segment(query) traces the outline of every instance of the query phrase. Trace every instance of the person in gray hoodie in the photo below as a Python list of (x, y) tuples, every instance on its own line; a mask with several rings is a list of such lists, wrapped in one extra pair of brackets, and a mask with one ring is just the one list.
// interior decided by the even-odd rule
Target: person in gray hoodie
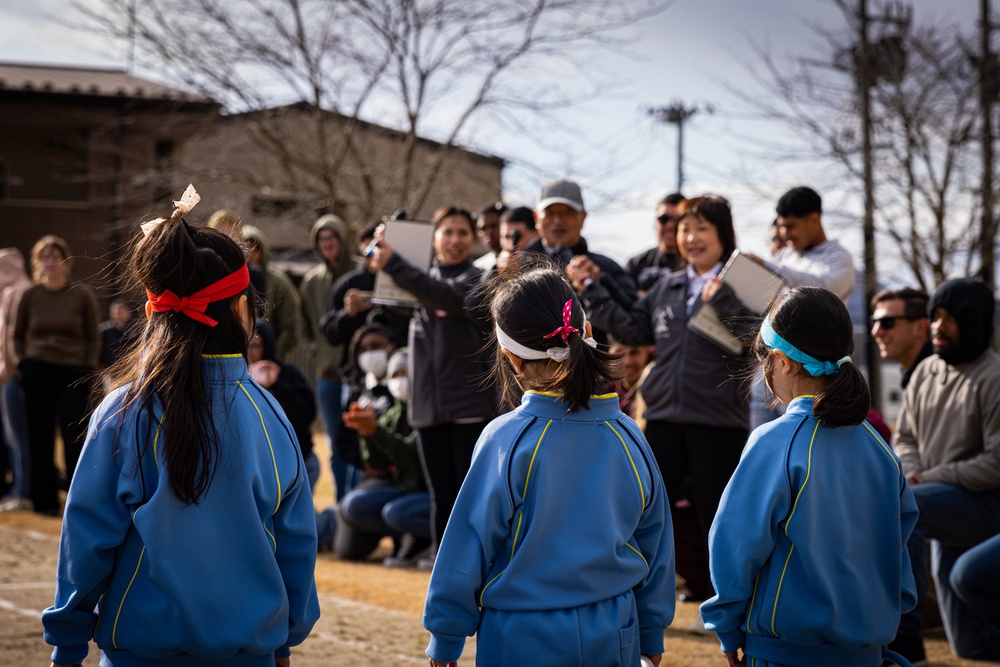
[(326, 312), (327, 304), (334, 286), (341, 276), (357, 267), (351, 256), (351, 246), (348, 227), (342, 219), (329, 213), (316, 220), (311, 231), (312, 248), (321, 262), (305, 275), (300, 288), (304, 324), (303, 333), (315, 365), (317, 401), (329, 441), (336, 496), (338, 502), (360, 477), (360, 473), (340, 456), (336, 444), (341, 423), (343, 379), (340, 368), (343, 351), (343, 345), (330, 345), (320, 326), (320, 320)]

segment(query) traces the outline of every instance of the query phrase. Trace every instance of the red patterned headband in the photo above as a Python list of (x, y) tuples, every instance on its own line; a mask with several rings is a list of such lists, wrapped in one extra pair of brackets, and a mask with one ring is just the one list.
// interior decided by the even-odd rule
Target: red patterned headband
[(214, 328), (219, 323), (204, 314), (209, 303), (235, 296), (247, 288), (250, 282), (249, 272), (245, 262), (242, 267), (227, 276), (188, 296), (179, 297), (169, 290), (165, 290), (161, 295), (156, 295), (147, 290), (147, 297), (154, 312), (164, 312), (171, 311), (179, 312), (195, 320)]
[(562, 315), (564, 324), (549, 334), (542, 337), (546, 339), (560, 335), (564, 345), (568, 345), (568, 338), (570, 334), (574, 333), (583, 335), (581, 331), (571, 325), (572, 309), (573, 303), (572, 299), (565, 301)]

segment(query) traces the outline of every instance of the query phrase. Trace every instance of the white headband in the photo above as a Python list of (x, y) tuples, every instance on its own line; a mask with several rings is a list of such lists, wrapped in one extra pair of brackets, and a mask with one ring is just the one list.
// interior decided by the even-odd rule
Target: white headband
[[(500, 329), (497, 324), (495, 331), (500, 346), (521, 358), (527, 360), (537, 360), (549, 358), (558, 362), (564, 361), (569, 356), (569, 346), (548, 348), (544, 351), (534, 350), (519, 343)], [(587, 337), (582, 340), (592, 348), (596, 348), (597, 342), (593, 337)], [(584, 315), (584, 326), (582, 330), (585, 331), (587, 319)]]

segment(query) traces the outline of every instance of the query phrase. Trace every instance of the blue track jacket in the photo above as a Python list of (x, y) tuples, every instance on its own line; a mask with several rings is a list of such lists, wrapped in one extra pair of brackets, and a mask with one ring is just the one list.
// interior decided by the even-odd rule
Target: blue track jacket
[(897, 457), (868, 421), (856, 426), (827, 427), (813, 416), (813, 398), (808, 396), (794, 399), (783, 416), (754, 430), (724, 494), (710, 533), (711, 576), (717, 595), (701, 605), (701, 613), (707, 629), (717, 632), (724, 652), (741, 648), (758, 659), (790, 666), (835, 667), (881, 663), (881, 648), (894, 638), (901, 613), (914, 607), (917, 598), (906, 545), (919, 513)]
[(508, 612), (553, 610), (582, 607), (633, 591), (638, 612), (639, 640), (642, 653), (662, 653), (664, 629), (671, 623), (675, 607), (673, 537), (668, 504), (658, 466), (640, 429), (620, 411), (617, 394), (590, 398), (590, 408), (568, 414), (560, 396), (527, 391), (517, 409), (492, 421), (482, 434), (441, 543), (430, 582), (422, 623), (433, 634), (427, 654), (438, 661), (454, 661), (460, 657), (466, 638), (478, 631), (481, 607)]
[(119, 426), (122, 389), (108, 396), (95, 412), (67, 501), (60, 546), (55, 604), (42, 614), (46, 641), (56, 646), (51, 659), (58, 664), (73, 664), (84, 660), (93, 637), (115, 667), (182, 665), (274, 665), (274, 658), (289, 656), (289, 647), (303, 642), (320, 614), (314, 578), (317, 539), (310, 487), (292, 428), (274, 398), (251, 379), (243, 355), (204, 357), (202, 368), (210, 414), (219, 437), (219, 466), (210, 487), (197, 504), (185, 505), (173, 491), (159, 443), (162, 436), (159, 404), (154, 409), (155, 423), (135, 406), (128, 407)]

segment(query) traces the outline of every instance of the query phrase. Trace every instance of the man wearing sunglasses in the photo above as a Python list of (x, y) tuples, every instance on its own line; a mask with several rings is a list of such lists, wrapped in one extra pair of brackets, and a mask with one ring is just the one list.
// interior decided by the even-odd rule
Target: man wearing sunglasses
[(918, 366), (905, 392), (898, 420), (899, 429), (895, 448), (921, 514), (907, 544), (918, 595), (917, 607), (902, 615), (897, 635), (889, 648), (909, 659), (913, 665), (926, 664), (921, 634), (923, 605), (927, 588), (926, 541), (931, 545), (931, 567), (948, 642), (956, 656), (981, 660), (1000, 660), (1000, 629), (981, 613), (957, 597), (950, 583), (951, 570), (961, 553), (1000, 532), (1000, 356), (992, 348), (996, 304), (992, 291), (984, 283), (970, 279), (952, 279), (939, 286), (930, 301), (931, 337), (934, 353)]
[(921, 290), (909, 288), (878, 291), (871, 301), (872, 319), (872, 336), (878, 344), (882, 358), (899, 363), (903, 371), (901, 385), (905, 390), (916, 366), (933, 352), (929, 336), (929, 321), (927, 309), (929, 298), (927, 294)]
[(679, 204), (686, 200), (681, 193), (672, 193), (663, 198), (657, 205), (655, 213), (655, 226), (657, 246), (652, 248), (629, 259), (624, 268), (626, 273), (633, 279), (641, 292), (648, 291), (659, 277), (677, 269), (678, 259), (675, 218)]

